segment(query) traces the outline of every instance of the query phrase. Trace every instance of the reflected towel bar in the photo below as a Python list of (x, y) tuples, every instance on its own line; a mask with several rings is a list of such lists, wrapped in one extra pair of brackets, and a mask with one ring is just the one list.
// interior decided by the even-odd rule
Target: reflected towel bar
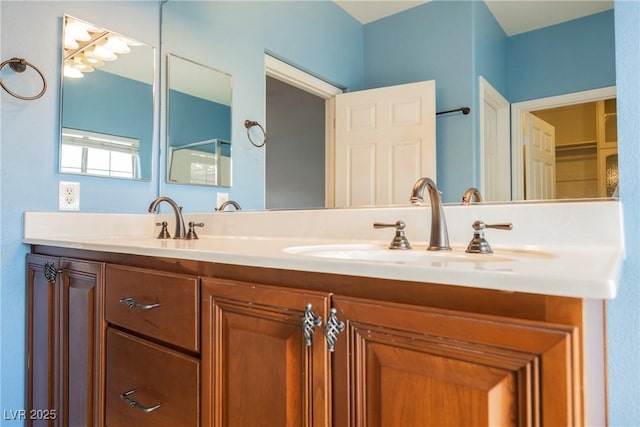
[(470, 108), (468, 107), (461, 107), (459, 108), (445, 111), (437, 112), (436, 115), (438, 115), (452, 113), (457, 112), (461, 112), (465, 115), (468, 115), (470, 112)]

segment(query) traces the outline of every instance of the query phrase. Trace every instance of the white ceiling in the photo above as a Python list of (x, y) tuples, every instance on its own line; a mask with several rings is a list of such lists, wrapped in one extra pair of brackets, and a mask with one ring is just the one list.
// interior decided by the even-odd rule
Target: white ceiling
[[(613, 8), (613, 0), (483, 0), (505, 32), (509, 36), (560, 23), (586, 16)], [(398, 0), (334, 0), (338, 5), (360, 22), (365, 24), (376, 20), (417, 6), (431, 0), (416, 1)]]

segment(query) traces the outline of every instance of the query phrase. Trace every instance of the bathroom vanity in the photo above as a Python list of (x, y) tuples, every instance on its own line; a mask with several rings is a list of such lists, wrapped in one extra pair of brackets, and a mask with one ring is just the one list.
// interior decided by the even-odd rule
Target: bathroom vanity
[[(155, 215), (125, 215), (26, 213), (24, 242), (33, 245), (28, 258), (28, 401), (30, 409), (56, 408), (61, 425), (248, 426), (315, 426), (606, 425), (605, 405), (604, 300), (615, 296), (620, 265), (623, 255), (618, 201), (555, 205), (445, 206), (453, 251), (446, 254), (427, 254), (429, 217), (426, 208), (401, 208), (322, 211), (242, 212), (186, 215), (185, 219), (206, 223), (199, 240), (158, 240)], [(512, 221), (515, 230), (487, 232), (494, 254), (466, 256), (463, 249), (472, 235), (471, 225), (476, 218), (489, 222)], [(394, 233), (372, 228), (373, 221), (391, 222), (402, 218), (414, 250), (392, 256), (385, 248)], [(589, 209), (590, 217), (608, 217), (610, 226), (591, 235), (591, 246), (584, 242), (582, 209)], [(65, 230), (65, 234), (51, 235), (50, 229)]]

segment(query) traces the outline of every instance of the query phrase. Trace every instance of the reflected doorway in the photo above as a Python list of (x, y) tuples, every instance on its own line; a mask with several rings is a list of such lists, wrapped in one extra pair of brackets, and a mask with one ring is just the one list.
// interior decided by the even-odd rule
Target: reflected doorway
[[(266, 121), (268, 140), (266, 146), (265, 159), (265, 208), (270, 209), (293, 209), (327, 207), (334, 207), (334, 169), (333, 165), (334, 149), (334, 97), (343, 90), (269, 55), (265, 55)], [(312, 151), (305, 150), (306, 137), (315, 133)], [(324, 127), (324, 132), (319, 131), (320, 122)], [(323, 140), (319, 143), (318, 136), (323, 133)], [(317, 186), (324, 187), (324, 191), (319, 190)], [(291, 144), (296, 144), (295, 149), (291, 149)], [(290, 108), (297, 103), (301, 104), (294, 108)]]
[(324, 99), (323, 99), (272, 77), (266, 76), (266, 121), (268, 129), (268, 141), (266, 145), (265, 186), (265, 205), (267, 209), (319, 208), (325, 206), (325, 120)]
[(555, 198), (561, 199), (611, 197), (616, 189), (618, 178), (617, 155), (617, 111), (616, 98), (609, 99), (542, 110), (536, 110), (531, 113), (555, 128)]
[[(617, 134), (614, 130), (617, 126), (617, 119), (615, 113), (611, 115), (611, 109), (615, 106), (616, 86), (609, 87), (515, 103), (511, 107), (512, 129), (511, 145), (512, 159), (512, 186), (513, 200), (529, 200), (525, 193), (527, 171), (525, 170), (526, 146), (524, 127), (524, 119), (528, 113), (536, 111), (565, 108), (569, 109), (578, 104), (596, 103), (601, 109), (593, 120), (599, 122), (595, 144), (597, 169), (603, 172), (598, 172), (599, 179), (597, 195), (587, 197), (602, 197), (617, 196), (616, 192), (618, 171), (617, 166), (617, 141), (613, 141), (612, 137), (617, 140)], [(574, 178), (564, 179), (560, 193), (555, 197), (572, 198), (584, 198), (577, 194), (568, 182)], [(582, 141), (587, 143), (594, 146), (594, 141)], [(596, 194), (596, 190), (589, 190), (592, 194)]]

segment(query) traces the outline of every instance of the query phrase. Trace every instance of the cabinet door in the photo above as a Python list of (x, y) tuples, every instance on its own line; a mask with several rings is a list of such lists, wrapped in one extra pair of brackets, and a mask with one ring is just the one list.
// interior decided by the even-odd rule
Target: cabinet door
[(329, 399), (329, 356), (320, 324), (311, 337), (311, 345), (307, 345), (302, 326), (305, 309), (309, 303), (315, 314), (325, 321), (328, 308), (328, 298), (326, 294), (264, 286), (249, 283), (203, 278), (202, 283), (202, 425), (221, 427), (275, 427), (326, 426), (330, 424)]
[(103, 426), (103, 412), (104, 326), (102, 304), (103, 264), (29, 254), (27, 260), (27, 414), (34, 419), (27, 421), (27, 425), (40, 426)]
[(59, 403), (55, 388), (56, 380), (55, 375), (56, 371), (55, 367), (56, 359), (55, 355), (57, 330), (56, 325), (56, 278), (52, 281), (45, 279), (44, 268), (47, 263), (57, 272), (59, 265), (58, 258), (37, 255), (27, 254), (27, 370), (26, 393), (26, 414), (50, 412), (51, 416), (33, 420), (27, 420), (27, 426), (55, 426)]
[(347, 325), (336, 346), (334, 365), (334, 426), (378, 427), (477, 426), (567, 426), (580, 424), (577, 380), (579, 374), (576, 331), (572, 328), (535, 322), (339, 297), (334, 298), (339, 317)]
[(62, 258), (60, 263), (61, 271), (59, 291), (59, 301), (60, 335), (59, 340), (60, 404), (61, 410), (60, 419), (62, 426), (103, 426), (104, 413), (103, 402), (105, 323), (104, 325), (103, 302), (104, 264)]

